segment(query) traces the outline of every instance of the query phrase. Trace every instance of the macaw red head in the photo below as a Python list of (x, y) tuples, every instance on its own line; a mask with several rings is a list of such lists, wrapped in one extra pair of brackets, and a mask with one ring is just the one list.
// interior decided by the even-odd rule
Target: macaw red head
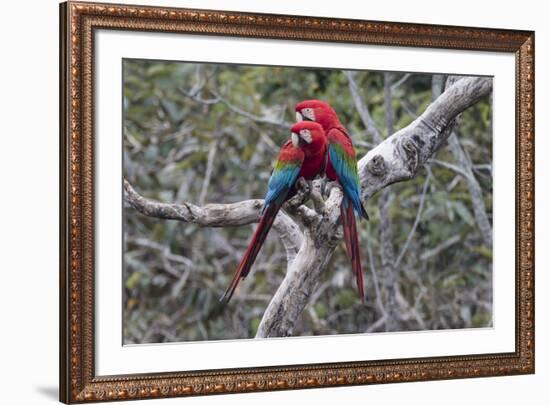
[(321, 125), (315, 122), (309, 121), (302, 121), (295, 124), (291, 127), (291, 140), (294, 147), (303, 147), (309, 149), (321, 148), (326, 143), (326, 139), (324, 131)]
[(334, 126), (338, 125), (340, 122), (334, 109), (326, 102), (313, 99), (315, 100), (306, 100), (297, 104), (295, 108), (297, 121), (313, 121), (318, 122), (322, 126), (324, 130), (327, 130)]

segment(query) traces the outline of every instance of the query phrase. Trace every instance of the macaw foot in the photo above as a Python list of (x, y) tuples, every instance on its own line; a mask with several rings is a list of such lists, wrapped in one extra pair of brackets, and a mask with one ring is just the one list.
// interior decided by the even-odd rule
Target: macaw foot
[(310, 198), (312, 187), (310, 183), (306, 181), (302, 176), (296, 181), (296, 194), (291, 198), (286, 203), (289, 208), (294, 209), (303, 204)]

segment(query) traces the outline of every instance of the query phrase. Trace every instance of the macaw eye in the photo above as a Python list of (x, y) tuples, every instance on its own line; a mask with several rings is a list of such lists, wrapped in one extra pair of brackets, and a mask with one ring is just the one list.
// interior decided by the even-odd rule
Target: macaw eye
[(308, 144), (312, 142), (312, 137), (310, 132), (308, 129), (304, 129), (300, 131), (300, 135), (303, 140)]
[(301, 110), (301, 114), (305, 120), (311, 121), (315, 121), (315, 116), (313, 108), (305, 108)]

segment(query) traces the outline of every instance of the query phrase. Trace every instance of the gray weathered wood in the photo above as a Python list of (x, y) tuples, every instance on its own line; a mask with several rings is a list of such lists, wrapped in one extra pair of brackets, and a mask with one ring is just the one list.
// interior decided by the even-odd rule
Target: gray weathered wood
[[(169, 219), (192, 223), (205, 227), (224, 227), (244, 225), (259, 221), (263, 200), (259, 199), (252, 199), (230, 204), (210, 204), (199, 206), (186, 202), (178, 204), (163, 203), (148, 199), (138, 194), (128, 181), (124, 180), (124, 197), (126, 202), (144, 215), (164, 219)], [(278, 233), (285, 248), (288, 262), (292, 261), (302, 243), (302, 233), (297, 223), (285, 213), (281, 211), (277, 216), (273, 226)]]
[(446, 131), (458, 114), (477, 102), (492, 90), (492, 80), (488, 78), (462, 78), (452, 85), (427, 108), (424, 113), (409, 125), (387, 138), (376, 147), (368, 152), (358, 163), (359, 174), (363, 190), (363, 199), (368, 199), (385, 186), (401, 181), (411, 179), (417, 174), (419, 167), (429, 159), (446, 140), (450, 133)]

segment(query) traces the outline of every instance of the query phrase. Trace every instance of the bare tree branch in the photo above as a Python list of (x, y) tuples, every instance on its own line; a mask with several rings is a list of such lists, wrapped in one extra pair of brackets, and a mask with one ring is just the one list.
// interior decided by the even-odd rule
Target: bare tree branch
[(394, 252), (393, 241), (392, 222), (389, 213), (390, 206), (393, 200), (391, 194), (390, 188), (384, 188), (381, 193), (379, 200), (380, 220), (380, 254), (382, 266), (382, 277), (385, 294), (385, 307), (387, 316), (385, 317), (386, 331), (396, 330), (397, 326), (398, 310), (396, 300), (395, 288), (398, 278), (398, 268), (394, 264)]
[[(448, 140), (449, 145), (454, 156), (464, 173), (464, 177), (466, 181), (472, 200), (472, 206), (477, 225), (482, 236), (484, 242), (488, 247), (492, 247), (493, 243), (493, 230), (487, 214), (481, 188), (473, 172), (473, 163), (468, 155), (461, 145), (458, 137), (456, 133), (452, 133)], [(451, 86), (461, 78), (452, 76), (447, 79), (446, 87)]]
[[(387, 315), (385, 325), (387, 332), (398, 329), (397, 318), (397, 306), (396, 297), (399, 275), (399, 268), (394, 266), (393, 227), (389, 212), (391, 204), (393, 200), (390, 188), (385, 187), (382, 191), (379, 199), (380, 223), (381, 260), (384, 273), (384, 284), (386, 295), (386, 303)], [(384, 108), (386, 128), (389, 137), (394, 131), (394, 120), (392, 104), (392, 90), (391, 85), (392, 75), (388, 71), (383, 74), (384, 80)]]
[(303, 234), (296, 222), (285, 213), (283, 212), (279, 212), (273, 225), (274, 229), (277, 231), (285, 249), (287, 260), (287, 265), (293, 262), (298, 251), (303, 242)]
[(420, 200), (415, 220), (412, 226), (405, 243), (403, 246), (401, 251), (394, 265), (397, 268), (400, 264), (408, 248), (413, 237), (420, 220), (423, 209), (425, 198), (429, 183), (429, 174), (425, 180)]
[(492, 90), (492, 80), (488, 78), (463, 78), (452, 85), (425, 110), (423, 114), (410, 124), (382, 142), (375, 148), (369, 151), (358, 163), (359, 174), (363, 190), (363, 198), (367, 199), (386, 186), (401, 181), (413, 178), (419, 169), (441, 146), (450, 134), (446, 131), (458, 114), (478, 101)]
[[(263, 200), (259, 199), (253, 200), (247, 200), (230, 204), (210, 204), (199, 206), (186, 202), (179, 204), (162, 203), (144, 198), (135, 191), (128, 181), (124, 180), (124, 195), (125, 201), (141, 213), (148, 216), (165, 219), (170, 219), (193, 223), (205, 227), (224, 227), (250, 224), (259, 221)], [(287, 252), (287, 260), (292, 261), (302, 242), (302, 233), (297, 224), (285, 213), (281, 211), (277, 216), (273, 226), (279, 234)]]
[(408, 80), (412, 75), (411, 73), (407, 73), (405, 74), (391, 86), (391, 90), (394, 91), (401, 86), (404, 82)]
[(204, 88), (209, 78), (203, 78), (201, 68), (197, 68), (197, 82), (190, 90), (178, 89), (178, 92), (182, 95), (189, 98), (198, 103), (204, 105), (212, 105), (222, 103), (226, 105), (229, 110), (250, 120), (256, 122), (269, 124), (287, 129), (292, 125), (292, 123), (264, 116), (259, 116), (249, 112), (233, 104), (219, 93), (219, 91), (211, 89), (207, 91), (214, 97), (207, 99), (203, 98), (200, 94)]
[(204, 204), (206, 197), (211, 178), (213, 171), (215, 157), (217, 152), (218, 144), (219, 140), (217, 139), (211, 143), (208, 155), (207, 161), (207, 165), (205, 175), (203, 181), (202, 188), (199, 197), (199, 204)]
[(384, 109), (386, 126), (388, 137), (394, 133), (394, 117), (392, 103), (392, 88), (391, 83), (393, 75), (389, 72), (384, 72)]
[(420, 260), (427, 260), (438, 255), (444, 250), (459, 242), (461, 238), (460, 239), (460, 235), (453, 235), (453, 236), (443, 242), (432, 249), (426, 251), (420, 255)]
[(304, 235), (304, 241), (294, 260), (288, 267), (286, 275), (264, 313), (256, 334), (256, 338), (288, 336), (292, 335), (295, 323), (301, 313), (305, 307), (317, 284), (320, 275), (325, 268), (333, 253), (339, 239), (336, 232), (339, 220), (342, 192), (339, 187), (333, 187), (326, 202), (322, 220), (318, 222), (315, 230), (307, 229)]
[(469, 173), (461, 167), (458, 166), (454, 164), (436, 159), (430, 159), (426, 162), (435, 164), (444, 167), (453, 171), (461, 175), (462, 177), (467, 178), (469, 177)]
[[(384, 189), (383, 193), (379, 200), (380, 230), (380, 256), (382, 275), (380, 284), (374, 268), (374, 261), (372, 249), (370, 249), (370, 240), (367, 240), (367, 251), (369, 255), (369, 262), (373, 279), (378, 306), (382, 315), (375, 324), (383, 322), (388, 330), (388, 325), (392, 323), (389, 313), (393, 315), (392, 295), (387, 288), (392, 284), (387, 282), (388, 277), (393, 278), (393, 273), (387, 264), (392, 264), (394, 260), (388, 260), (388, 255), (393, 255), (391, 241), (391, 226), (388, 215), (389, 189)], [(368, 133), (376, 143), (381, 143), (383, 138), (374, 121), (365, 100), (361, 95), (356, 79), (357, 72), (347, 72), (347, 76), (350, 90), (357, 111)], [(384, 99), (388, 97), (389, 93), (385, 90)], [(388, 78), (384, 75), (385, 86)], [(382, 296), (384, 296), (384, 304), (382, 301)], [(372, 326), (366, 330), (371, 331)], [(379, 290), (382, 285), (383, 291)]]
[(270, 117), (264, 116), (258, 116), (230, 103), (227, 99), (214, 91), (210, 91), (214, 95), (216, 99), (226, 105), (231, 111), (248, 119), (255, 122), (268, 124), (284, 128), (284, 129), (289, 130), (293, 123), (285, 121), (281, 119), (275, 119)]
[(445, 87), (445, 76), (443, 75), (433, 75), (432, 78), (432, 101), (436, 99), (440, 96), (443, 91)]
[(356, 80), (357, 72), (355, 71), (346, 71), (345, 74), (348, 80), (349, 88), (357, 111), (363, 123), (367, 132), (373, 139), (376, 143), (380, 143), (383, 139), (380, 133), (377, 128), (375, 123), (370, 113), (368, 108), (364, 102), (364, 100), (360, 93), (360, 90)]
[(369, 268), (372, 278), (376, 296), (376, 302), (379, 310), (384, 320), (384, 322), (387, 317), (387, 313), (382, 301), (382, 295), (380, 289), (380, 284), (378, 279), (372, 250), (371, 246), (371, 242), (369, 238), (367, 238), (366, 243), (367, 252), (369, 259)]
[(462, 147), (456, 133), (453, 133), (448, 140), (452, 152), (458, 162), (464, 173), (463, 177), (466, 181), (468, 189), (470, 193), (472, 201), (472, 206), (476, 223), (479, 229), (485, 244), (489, 247), (491, 247), (493, 243), (493, 230), (486, 211), (485, 204), (481, 187), (473, 172), (473, 167), (471, 161)]

